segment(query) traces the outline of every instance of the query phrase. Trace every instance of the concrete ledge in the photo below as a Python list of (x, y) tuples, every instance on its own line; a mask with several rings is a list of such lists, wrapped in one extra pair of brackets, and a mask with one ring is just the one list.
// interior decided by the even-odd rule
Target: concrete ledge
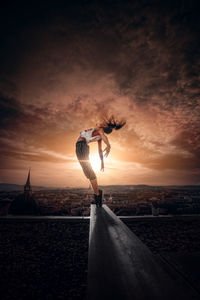
[(199, 294), (177, 273), (166, 264), (160, 260), (157, 261), (155, 256), (152, 253), (106, 205), (101, 208), (96, 208), (95, 204), (91, 206), (90, 232), (89, 241), (88, 270), (88, 300), (112, 300), (158, 300), (185, 299), (183, 300), (199, 299)]
[(45, 220), (57, 220), (74, 221), (81, 221), (79, 220), (85, 221), (89, 221), (90, 217), (80, 216), (41, 216), (23, 215), (8, 215), (4, 216), (0, 216), (0, 220), (7, 220), (5, 221), (12, 220), (10, 221), (15, 220), (15, 221), (18, 220), (36, 221)]
[(130, 219), (130, 221), (135, 221), (146, 220), (150, 221), (159, 220), (159, 221), (168, 219), (173, 220), (197, 219), (200, 218), (200, 214), (189, 214), (185, 215), (164, 215), (154, 216), (150, 215), (136, 216), (116, 216), (122, 220), (125, 220), (127, 223)]

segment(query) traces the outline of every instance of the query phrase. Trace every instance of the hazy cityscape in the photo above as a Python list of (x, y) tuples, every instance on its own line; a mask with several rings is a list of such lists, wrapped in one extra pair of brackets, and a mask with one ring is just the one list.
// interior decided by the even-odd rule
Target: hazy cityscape
[[(101, 188), (104, 190), (103, 203), (108, 205), (117, 215), (137, 216), (138, 215), (153, 215), (182, 214), (196, 214), (200, 213), (200, 186), (170, 186), (166, 187), (162, 186), (133, 185), (131, 186), (102, 186)], [(42, 189), (33, 188), (32, 195), (39, 206), (41, 215), (54, 215), (89, 216), (90, 212), (90, 205), (93, 200), (93, 192), (90, 186), (89, 188), (73, 188), (57, 189), (53, 190), (44, 188)], [(22, 193), (22, 190), (17, 190), (13, 191), (9, 190), (6, 191), (0, 190), (0, 215), (7, 215), (9, 211), (9, 207), (14, 199)]]

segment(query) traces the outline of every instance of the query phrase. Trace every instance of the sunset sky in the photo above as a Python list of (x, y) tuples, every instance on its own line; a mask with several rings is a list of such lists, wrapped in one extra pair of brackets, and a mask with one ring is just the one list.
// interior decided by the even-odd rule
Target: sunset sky
[[(96, 172), (100, 184), (132, 184), (173, 185), (200, 184), (200, 25), (198, 1), (149, 1), (145, 0), (135, 1), (56, 1), (58, 2), (1, 1), (0, 18), (0, 33), (1, 37), (0, 50), (0, 144), (1, 153), (0, 169), (0, 182), (24, 184), (30, 166), (32, 185), (57, 186), (89, 186), (88, 180), (84, 176), (75, 155), (75, 144), (81, 130), (94, 127), (106, 113), (115, 115), (117, 119), (125, 118), (127, 123), (125, 127), (108, 135), (112, 148), (109, 156), (105, 160), (105, 172)], [(90, 143), (91, 158), (96, 171), (97, 148), (97, 143)]]

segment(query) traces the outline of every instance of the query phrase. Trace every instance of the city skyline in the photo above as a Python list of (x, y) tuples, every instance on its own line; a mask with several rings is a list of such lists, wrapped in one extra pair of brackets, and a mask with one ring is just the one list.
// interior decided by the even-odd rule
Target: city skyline
[(33, 186), (64, 186), (85, 187), (89, 185), (75, 156), (75, 144), (81, 130), (93, 127), (107, 114), (126, 119), (126, 125), (120, 130), (108, 135), (111, 145), (110, 155), (105, 160), (105, 172), (98, 171), (97, 143), (90, 143), (91, 160), (100, 185), (135, 185), (140, 184), (155, 185), (200, 185), (200, 133), (199, 70), (200, 63), (199, 54), (199, 5), (196, 0), (189, 3), (185, 1), (143, 1), (78, 1), (74, 3), (63, 2), (55, 4), (16, 2), (2, 3), (0, 15), (3, 25), (1, 29), (0, 64), (0, 111), (1, 183), (24, 184), (28, 169), (31, 168)]

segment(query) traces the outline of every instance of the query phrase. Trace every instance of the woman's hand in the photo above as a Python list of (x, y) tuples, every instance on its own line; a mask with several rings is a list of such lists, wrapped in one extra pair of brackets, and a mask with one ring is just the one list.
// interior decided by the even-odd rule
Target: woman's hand
[(108, 146), (102, 151), (104, 152), (105, 150), (104, 157), (107, 157), (110, 151), (111, 147), (109, 146)]
[(107, 157), (110, 151), (110, 149), (111, 147), (108, 139), (107, 136), (106, 137), (102, 128), (99, 129), (99, 133), (101, 137), (101, 138), (107, 146), (103, 151), (104, 152), (105, 150), (105, 152), (104, 156)]
[(104, 172), (104, 163), (105, 162), (101, 161), (101, 167), (100, 171)]

